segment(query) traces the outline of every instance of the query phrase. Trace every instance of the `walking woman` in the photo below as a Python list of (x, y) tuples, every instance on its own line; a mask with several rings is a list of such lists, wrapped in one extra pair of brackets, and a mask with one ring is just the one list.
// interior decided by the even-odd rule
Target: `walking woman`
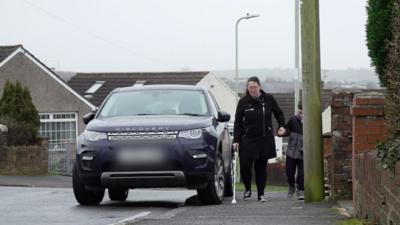
[(273, 96), (264, 92), (261, 88), (258, 77), (250, 77), (247, 82), (247, 86), (246, 95), (239, 100), (236, 111), (234, 129), (234, 141), (233, 145), (234, 149), (239, 149), (240, 165), (240, 170), (245, 189), (244, 196), (244, 200), (248, 200), (251, 196), (251, 191), (252, 169), (254, 164), (255, 178), (259, 202), (265, 202), (264, 191), (266, 183), (266, 172), (268, 159), (276, 158), (276, 151), (274, 135), (272, 124), (272, 114), (274, 114), (279, 126), (279, 132), (285, 132), (284, 125), (285, 121), (283, 113)]

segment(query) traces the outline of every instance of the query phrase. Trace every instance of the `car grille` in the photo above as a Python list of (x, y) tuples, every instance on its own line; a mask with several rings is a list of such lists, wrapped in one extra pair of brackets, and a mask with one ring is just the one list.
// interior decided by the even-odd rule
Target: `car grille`
[(162, 131), (160, 132), (108, 132), (108, 140), (165, 140), (176, 139), (178, 132), (179, 131)]

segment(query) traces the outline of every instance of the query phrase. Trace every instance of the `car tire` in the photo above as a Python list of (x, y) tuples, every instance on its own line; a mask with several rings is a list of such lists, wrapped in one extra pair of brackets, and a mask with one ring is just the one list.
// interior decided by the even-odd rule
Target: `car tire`
[(108, 193), (110, 200), (117, 201), (125, 201), (127, 198), (129, 193), (129, 189), (119, 188), (108, 188)]
[(232, 197), (233, 195), (233, 181), (234, 171), (232, 159), (229, 166), (229, 170), (226, 174), (225, 185), (224, 196), (227, 197)]
[(224, 197), (225, 175), (226, 177), (223, 160), (220, 154), (218, 153), (217, 152), (214, 168), (214, 173), (211, 180), (207, 184), (206, 188), (202, 189), (197, 189), (198, 197), (199, 201), (203, 204), (209, 205), (212, 204), (218, 204), (222, 203)]
[(79, 174), (77, 162), (75, 162), (73, 168), (72, 182), (73, 184), (73, 190), (75, 198), (80, 205), (98, 205), (103, 199), (105, 191), (104, 190), (97, 190), (95, 191), (91, 190), (87, 190), (84, 182), (79, 178)]

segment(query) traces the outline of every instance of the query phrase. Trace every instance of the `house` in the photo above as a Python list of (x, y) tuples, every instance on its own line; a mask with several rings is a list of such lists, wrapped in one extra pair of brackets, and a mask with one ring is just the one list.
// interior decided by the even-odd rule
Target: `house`
[(97, 107), (99, 107), (103, 101), (114, 88), (138, 85), (165, 84), (179, 84), (203, 86), (208, 88), (215, 98), (221, 110), (225, 111), (231, 114), (231, 121), (234, 120), (236, 96), (234, 92), (220, 79), (212, 73), (207, 71), (203, 71), (199, 72), (154, 72), (132, 73), (78, 73), (68, 81), (68, 85), (90, 102)]
[(67, 145), (73, 144), (80, 133), (84, 131), (85, 127), (82, 121), (82, 117), (87, 113), (95, 110), (112, 90), (118, 87), (122, 87), (134, 85), (159, 84), (180, 84), (206, 86), (215, 97), (221, 109), (233, 115), (235, 111), (235, 93), (211, 72), (170, 72), (148, 73), (79, 73), (66, 83), (57, 74), (21, 45), (13, 45), (11, 46), (0, 46), (0, 93), (2, 93), (7, 80), (14, 82), (18, 81), (24, 86), (28, 87), (31, 93), (33, 103), (39, 111), (41, 124), (39, 132), (39, 136), (49, 137), (49, 150), (56, 150), (65, 149)]
[(66, 84), (62, 79), (30, 52), (21, 45), (14, 45), (12, 46), (0, 46), (0, 93), (3, 93), (4, 86), (7, 80), (14, 82), (18, 81), (24, 86), (28, 87), (31, 93), (33, 103), (39, 112), (41, 124), (39, 134), (49, 138), (49, 150), (64, 149), (67, 144), (75, 143), (77, 136), (86, 128), (82, 121), (82, 117), (87, 113), (95, 109), (95, 105), (83, 97), (73, 89)]

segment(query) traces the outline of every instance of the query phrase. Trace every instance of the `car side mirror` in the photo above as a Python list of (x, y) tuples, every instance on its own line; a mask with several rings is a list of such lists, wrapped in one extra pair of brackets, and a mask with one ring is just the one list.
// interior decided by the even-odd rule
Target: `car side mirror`
[(222, 111), (219, 111), (218, 114), (218, 122), (228, 122), (230, 120), (231, 116), (230, 114)]
[(83, 121), (86, 126), (90, 121), (94, 119), (95, 113), (93, 112), (89, 112), (91, 113), (88, 113), (83, 116)]

